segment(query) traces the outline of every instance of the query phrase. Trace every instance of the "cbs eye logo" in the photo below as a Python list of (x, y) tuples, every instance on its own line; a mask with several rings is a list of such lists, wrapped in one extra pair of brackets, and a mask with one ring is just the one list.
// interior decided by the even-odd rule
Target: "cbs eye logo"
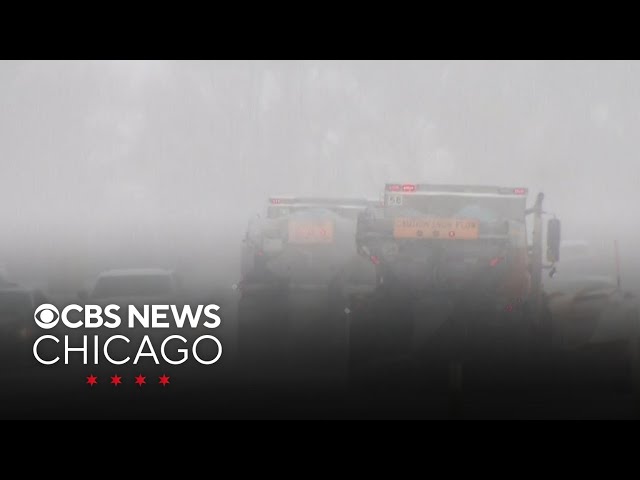
[(50, 329), (54, 327), (58, 323), (60, 316), (58, 309), (54, 305), (48, 304), (44, 304), (39, 306), (36, 310), (34, 314), (34, 320), (38, 326), (44, 329)]

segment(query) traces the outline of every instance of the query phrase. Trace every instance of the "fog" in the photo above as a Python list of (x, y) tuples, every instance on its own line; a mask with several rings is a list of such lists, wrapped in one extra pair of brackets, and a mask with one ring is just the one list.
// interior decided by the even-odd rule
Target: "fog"
[(237, 281), (240, 240), (249, 218), (263, 209), (267, 196), (276, 194), (378, 197), (387, 181), (490, 184), (529, 187), (532, 201), (538, 190), (546, 194), (546, 208), (562, 219), (565, 239), (600, 237), (608, 244), (618, 238), (623, 256), (630, 258), (640, 231), (634, 220), (640, 165), (634, 156), (640, 132), (640, 66), (637, 62), (585, 61), (5, 61), (0, 63), (0, 178), (2, 189), (0, 263), (20, 279), (72, 287), (103, 268), (127, 266), (174, 266), (220, 283)]

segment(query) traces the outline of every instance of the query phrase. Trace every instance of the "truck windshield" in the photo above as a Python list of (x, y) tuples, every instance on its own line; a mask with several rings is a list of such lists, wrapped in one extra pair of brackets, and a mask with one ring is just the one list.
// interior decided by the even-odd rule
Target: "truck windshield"
[(396, 206), (405, 213), (418, 213), (422, 215), (451, 218), (470, 218), (485, 222), (490, 222), (504, 220), (510, 220), (524, 223), (526, 203), (525, 197), (490, 196), (454, 195), (418, 195), (411, 195), (402, 195), (400, 202), (388, 201), (389, 206)]

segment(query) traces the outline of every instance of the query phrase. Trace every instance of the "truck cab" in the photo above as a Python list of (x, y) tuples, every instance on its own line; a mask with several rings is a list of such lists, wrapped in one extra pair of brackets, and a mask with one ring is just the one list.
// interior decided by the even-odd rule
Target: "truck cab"
[(356, 255), (354, 242), (356, 223), (359, 214), (374, 201), (357, 198), (336, 198), (275, 196), (268, 199), (264, 215), (251, 220), (244, 237), (242, 249), (242, 289), (245, 293), (254, 288), (262, 289), (284, 284), (290, 285), (325, 286), (344, 273), (344, 269)]
[(358, 252), (376, 265), (379, 285), (422, 296), (427, 293), (477, 295), (499, 295), (506, 309), (520, 302), (527, 296), (531, 281), (527, 243), (526, 213), (527, 189), (478, 186), (387, 183), (385, 187), (383, 205), (370, 207), (360, 215), (356, 235)]

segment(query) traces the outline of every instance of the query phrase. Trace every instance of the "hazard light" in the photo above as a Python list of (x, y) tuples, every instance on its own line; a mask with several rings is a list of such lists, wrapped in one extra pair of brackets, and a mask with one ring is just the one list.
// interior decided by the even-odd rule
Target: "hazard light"
[(513, 191), (514, 194), (519, 195), (526, 195), (527, 193), (527, 189), (525, 188), (514, 188)]
[(495, 257), (491, 259), (490, 262), (489, 261), (491, 267), (495, 267), (496, 266), (502, 261), (502, 257)]
[(397, 192), (414, 192), (418, 189), (416, 184), (388, 184), (386, 188), (387, 188), (388, 191)]

